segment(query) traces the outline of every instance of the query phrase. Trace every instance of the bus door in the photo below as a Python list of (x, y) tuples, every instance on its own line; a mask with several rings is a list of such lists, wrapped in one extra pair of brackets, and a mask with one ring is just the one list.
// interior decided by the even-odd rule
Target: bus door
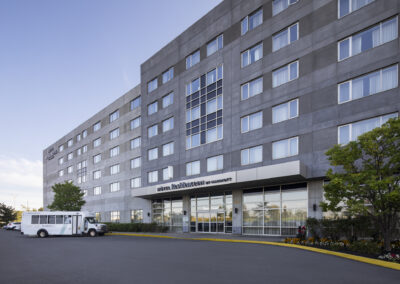
[(72, 218), (72, 235), (75, 235), (80, 234), (80, 228), (82, 216), (77, 215), (73, 215)]

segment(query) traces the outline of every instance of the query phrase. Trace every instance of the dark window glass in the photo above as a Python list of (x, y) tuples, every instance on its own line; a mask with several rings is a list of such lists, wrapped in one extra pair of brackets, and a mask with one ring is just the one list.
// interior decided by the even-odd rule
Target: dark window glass
[(56, 218), (56, 224), (63, 224), (63, 215), (57, 215)]
[(49, 216), (45, 215), (40, 215), (40, 224), (47, 224), (47, 217)]
[(206, 75), (202, 75), (201, 78), (201, 88), (204, 88), (206, 85)]
[(199, 124), (199, 119), (195, 119), (197, 120), (192, 121), (192, 127), (198, 126)]
[(208, 94), (207, 95), (207, 99), (209, 100), (215, 97), (216, 97), (216, 91), (215, 90), (213, 91)]
[(217, 88), (222, 87), (222, 80), (219, 80), (217, 83)]
[(222, 125), (222, 121), (223, 123), (222, 118), (223, 117), (217, 119), (217, 125)]
[(210, 85), (207, 87), (207, 92), (210, 92), (216, 89), (216, 83), (214, 83)]
[(207, 128), (210, 129), (216, 126), (216, 120), (214, 120), (207, 123)]
[(57, 216), (53, 215), (49, 215), (48, 218), (48, 224), (55, 224), (56, 218), (55, 217)]
[(204, 132), (201, 132), (201, 144), (205, 144), (206, 142), (206, 132), (202, 131)]
[(206, 124), (205, 123), (201, 125), (201, 129), (202, 131), (206, 130)]
[(39, 215), (32, 215), (31, 218), (31, 224), (39, 224)]
[(210, 114), (207, 116), (207, 121), (210, 121), (215, 119), (216, 117), (216, 113), (215, 112)]
[(203, 103), (201, 105), (201, 116), (207, 115), (206, 114), (206, 105), (207, 104)]
[(217, 90), (217, 95), (221, 95), (222, 94), (222, 90), (224, 89), (220, 88)]
[(201, 91), (201, 95), (205, 95), (206, 93), (206, 88), (203, 88)]

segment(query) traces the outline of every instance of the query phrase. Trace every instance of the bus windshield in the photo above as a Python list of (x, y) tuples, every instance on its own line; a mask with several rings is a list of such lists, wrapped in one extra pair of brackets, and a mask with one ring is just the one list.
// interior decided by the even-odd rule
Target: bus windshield
[(87, 217), (86, 219), (89, 223), (93, 224), (94, 223), (98, 223), (97, 220), (93, 217)]

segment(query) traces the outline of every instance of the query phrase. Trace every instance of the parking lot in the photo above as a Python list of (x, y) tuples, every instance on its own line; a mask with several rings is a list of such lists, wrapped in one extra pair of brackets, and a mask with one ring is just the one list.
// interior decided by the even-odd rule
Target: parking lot
[(42, 239), (23, 236), (19, 232), (0, 230), (0, 283), (144, 283), (396, 283), (400, 276), (400, 272), (393, 270), (340, 258), (296, 249), (254, 244), (231, 243), (121, 236), (109, 236), (93, 238), (85, 237), (54, 237)]

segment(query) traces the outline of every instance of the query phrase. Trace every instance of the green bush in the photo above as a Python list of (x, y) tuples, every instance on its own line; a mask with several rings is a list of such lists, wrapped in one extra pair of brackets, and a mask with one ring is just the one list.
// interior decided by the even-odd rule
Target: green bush
[(354, 241), (349, 245), (348, 249), (351, 251), (369, 255), (373, 255), (377, 256), (377, 255), (381, 254), (382, 250), (382, 244), (376, 242), (370, 241)]
[(109, 231), (122, 232), (164, 232), (168, 231), (168, 227), (157, 225), (159, 224), (153, 223), (106, 223), (107, 226)]

